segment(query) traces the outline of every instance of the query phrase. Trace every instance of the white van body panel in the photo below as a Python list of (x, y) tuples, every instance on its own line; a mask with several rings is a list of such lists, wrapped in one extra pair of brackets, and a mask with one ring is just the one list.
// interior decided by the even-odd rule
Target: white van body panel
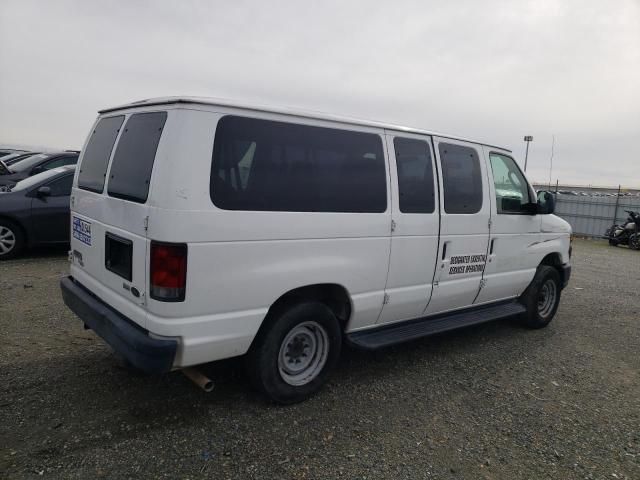
[[(368, 329), (385, 324), (424, 317), (518, 296), (531, 280), (540, 261), (547, 253), (562, 252), (562, 261), (568, 263), (569, 231), (567, 223), (548, 214), (499, 219), (495, 212), (495, 194), (486, 153), (492, 148), (423, 131), (321, 115), (238, 107), (220, 102), (164, 102), (160, 100), (104, 112), (100, 118), (124, 114), (125, 122), (133, 113), (167, 111), (166, 121), (158, 146), (146, 203), (138, 203), (108, 196), (106, 184), (102, 194), (77, 188), (79, 167), (72, 192), (72, 216), (91, 223), (92, 246), (73, 238), (71, 275), (95, 296), (155, 336), (180, 339), (174, 369), (247, 353), (272, 304), (285, 294), (301, 287), (323, 284), (335, 285), (347, 292), (351, 311), (344, 328), (346, 332)], [(225, 114), (377, 134), (380, 138), (385, 152), (387, 207), (382, 213), (348, 213), (222, 210), (213, 204), (210, 194), (213, 149), (217, 123)], [(436, 208), (432, 214), (405, 214), (399, 211), (398, 179), (393, 137), (420, 139), (429, 145), (435, 169)], [(467, 215), (448, 215), (443, 208), (444, 196), (438, 145), (442, 143), (471, 147), (479, 154), (484, 202), (479, 212)], [(188, 244), (187, 286), (184, 301), (166, 302), (149, 298), (150, 241)], [(133, 241), (132, 278), (130, 282), (105, 269), (104, 237), (108, 232)], [(489, 240), (495, 238), (500, 254), (489, 256), (485, 269), (458, 276), (448, 274), (452, 256), (488, 254)], [(136, 287), (141, 296), (132, 296), (131, 287)], [(119, 136), (110, 157), (110, 166), (118, 144)]]
[[(77, 190), (78, 208), (96, 223), (96, 236), (104, 237), (105, 225), (114, 233), (119, 233), (111, 224), (122, 225), (136, 236), (143, 234), (145, 239), (187, 243), (190, 251), (185, 302), (169, 303), (146, 298), (146, 318), (128, 308), (123, 311), (156, 335), (182, 338), (175, 366), (190, 365), (246, 353), (271, 304), (286, 292), (302, 286), (328, 283), (340, 285), (350, 293), (352, 313), (348, 329), (375, 324), (382, 307), (389, 258), (391, 218), (389, 194), (387, 200), (387, 212), (370, 214), (307, 212), (245, 212), (221, 210), (213, 205), (209, 193), (212, 151), (216, 124), (223, 115), (244, 113), (231, 109), (216, 112), (181, 109), (171, 111), (170, 117), (180, 127), (162, 137), (155, 163), (147, 206), (106, 197), (90, 205), (94, 193)], [(96, 265), (100, 282), (106, 284), (95, 293), (105, 300), (104, 287), (126, 294), (120, 278)], [(322, 126), (333, 126), (308, 119), (296, 119), (297, 123)], [(100, 245), (92, 260), (98, 264), (105, 255)], [(148, 257), (146, 263), (134, 266), (134, 270), (143, 273), (148, 269)], [(162, 142), (171, 138), (172, 149), (161, 150)], [(283, 120), (280, 115), (260, 115), (262, 119)], [(349, 128), (384, 135), (382, 130)], [(177, 158), (189, 157), (188, 167)], [(144, 231), (144, 220), (148, 215), (148, 232)], [(124, 211), (132, 213), (141, 208), (139, 213), (127, 216)]]

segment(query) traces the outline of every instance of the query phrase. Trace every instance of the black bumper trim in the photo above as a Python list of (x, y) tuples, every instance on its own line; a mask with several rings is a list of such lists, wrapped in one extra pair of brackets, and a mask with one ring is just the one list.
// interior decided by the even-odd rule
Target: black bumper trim
[(64, 302), (81, 320), (135, 367), (147, 373), (162, 373), (171, 370), (176, 353), (178, 344), (177, 340), (151, 338), (146, 331), (96, 297), (71, 277), (67, 276), (61, 279), (60, 285)]
[(562, 265), (562, 289), (563, 289), (568, 285), (571, 275), (571, 265), (565, 264), (566, 265)]

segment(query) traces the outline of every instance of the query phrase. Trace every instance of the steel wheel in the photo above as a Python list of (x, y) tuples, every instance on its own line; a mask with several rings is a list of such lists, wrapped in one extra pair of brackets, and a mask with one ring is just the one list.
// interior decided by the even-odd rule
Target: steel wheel
[(547, 279), (542, 286), (538, 298), (538, 313), (542, 318), (546, 319), (552, 312), (556, 303), (557, 291), (557, 286), (555, 282), (551, 279)]
[(16, 234), (11, 229), (6, 226), (0, 225), (0, 256), (9, 255), (14, 249), (16, 245)]
[(287, 334), (281, 344), (278, 357), (278, 369), (281, 377), (288, 384), (294, 386), (304, 385), (312, 381), (322, 370), (328, 358), (329, 346), (329, 339), (326, 330), (320, 325), (313, 321), (307, 321), (296, 326)]

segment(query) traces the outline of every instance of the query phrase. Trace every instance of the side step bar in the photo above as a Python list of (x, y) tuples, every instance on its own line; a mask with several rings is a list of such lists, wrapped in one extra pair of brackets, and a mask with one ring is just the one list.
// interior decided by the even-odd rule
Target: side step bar
[(517, 301), (508, 301), (510, 302), (479, 307), (475, 307), (461, 311), (382, 326), (376, 328), (358, 331), (347, 334), (347, 341), (357, 347), (368, 350), (372, 350), (405, 342), (447, 331), (522, 314), (526, 311), (525, 307)]

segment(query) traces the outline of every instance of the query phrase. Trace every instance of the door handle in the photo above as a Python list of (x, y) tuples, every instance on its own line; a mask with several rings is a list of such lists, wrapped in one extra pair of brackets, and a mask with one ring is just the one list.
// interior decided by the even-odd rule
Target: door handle
[(441, 259), (444, 261), (446, 257), (447, 247), (447, 246), (449, 242), (444, 242), (443, 244), (442, 255)]
[(495, 248), (495, 243), (496, 239), (494, 238), (493, 238), (490, 243), (489, 254), (488, 258), (488, 262), (491, 262), (495, 256), (494, 250)]

